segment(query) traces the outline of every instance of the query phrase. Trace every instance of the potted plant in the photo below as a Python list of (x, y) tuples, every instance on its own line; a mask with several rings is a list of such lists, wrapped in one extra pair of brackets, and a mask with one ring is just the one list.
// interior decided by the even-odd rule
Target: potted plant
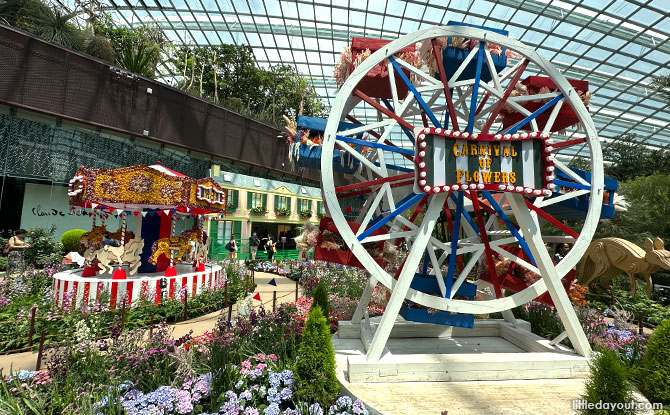
[(263, 215), (267, 213), (267, 210), (265, 206), (257, 206), (250, 209), (250, 214), (257, 215)]
[(233, 202), (228, 202), (227, 205), (227, 212), (234, 212), (238, 209), (237, 208)]
[(291, 215), (291, 210), (287, 208), (276, 208), (275, 211), (276, 216), (287, 217)]
[(319, 212), (317, 213), (317, 217), (320, 219), (326, 217), (327, 215), (327, 214), (324, 210), (323, 212)]
[(308, 219), (312, 217), (312, 211), (308, 209), (298, 212), (301, 219)]

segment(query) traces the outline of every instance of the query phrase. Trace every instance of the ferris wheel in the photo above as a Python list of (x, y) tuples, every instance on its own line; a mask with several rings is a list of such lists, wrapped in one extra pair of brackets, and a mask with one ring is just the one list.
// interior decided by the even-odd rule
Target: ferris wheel
[[(438, 310), (441, 323), (472, 328), (472, 315), (500, 312), (508, 319), (511, 309), (542, 296), (555, 305), (572, 345), (579, 354), (587, 356), (591, 351), (566, 292), (565, 281), (590, 243), (600, 217), (604, 186), (601, 147), (584, 99), (584, 87), (577, 81), (568, 81), (547, 59), (501, 30), (455, 24), (414, 32), (384, 45), (358, 64), (338, 93), (325, 129), (321, 168), (324, 201), (333, 222), (347, 247), (371, 275), (353, 319), (360, 321), (377, 283), (391, 290), (391, 297), (367, 352), (368, 359), (379, 359), (397, 316), (417, 308)], [(386, 270), (367, 248), (374, 242), (408, 246), (407, 256), (394, 273)], [(333, 151), (349, 153), (361, 166), (352, 183), (337, 187), (333, 175)], [(570, 228), (552, 213), (558, 205), (588, 203), (580, 229)], [(591, 171), (575, 171), (562, 162), (561, 152), (578, 145), (591, 161)], [(569, 240), (574, 246), (558, 263), (554, 263), (545, 243)], [(516, 273), (542, 276), (538, 280), (520, 284), (500, 263), (515, 267)], [(363, 205), (354, 220), (342, 200), (355, 196)], [(407, 50), (420, 54), (424, 66), (408, 61)], [(580, 131), (568, 138), (555, 132), (566, 127)], [(384, 88), (369, 88), (370, 78), (387, 83)], [(514, 293), (505, 297), (504, 289)], [(472, 270), (479, 268), (478, 279)]]

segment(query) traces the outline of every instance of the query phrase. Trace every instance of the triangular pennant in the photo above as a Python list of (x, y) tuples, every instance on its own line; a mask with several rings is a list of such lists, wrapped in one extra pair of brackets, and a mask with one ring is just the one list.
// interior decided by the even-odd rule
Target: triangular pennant
[(146, 212), (145, 211), (141, 212), (142, 216), (145, 217), (146, 217), (147, 213), (148, 213), (150, 212)]
[(260, 301), (261, 301), (260, 293), (256, 293), (253, 297), (253, 299)]
[(163, 211), (163, 212), (165, 216), (169, 216), (170, 212), (170, 209), (166, 209), (164, 210)]
[(89, 212), (88, 215), (90, 218), (92, 215), (92, 213)]
[(277, 286), (275, 278), (272, 278), (268, 283), (268, 284), (276, 287)]
[(135, 211), (133, 212), (134, 216), (139, 216), (137, 215), (141, 212)]
[(91, 203), (91, 208), (95, 209), (98, 205), (99, 207), (99, 204), (97, 203)]
[(352, 209), (351, 206), (348, 206), (345, 208), (345, 212), (350, 213), (352, 213)]

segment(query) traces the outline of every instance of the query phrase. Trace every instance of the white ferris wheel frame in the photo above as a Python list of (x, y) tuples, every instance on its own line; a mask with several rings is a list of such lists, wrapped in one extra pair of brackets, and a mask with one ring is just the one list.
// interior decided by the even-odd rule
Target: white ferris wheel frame
[[(588, 111), (567, 80), (551, 63), (529, 47), (514, 39), (480, 28), (464, 26), (445, 26), (430, 28), (400, 37), (365, 59), (348, 78), (337, 95), (324, 134), (321, 163), (323, 198), (334, 223), (348, 247), (372, 276), (361, 301), (367, 301), (366, 297), (378, 281), (393, 291), (392, 296), (375, 339), (379, 336), (381, 345), (368, 355), (379, 355), (386, 340), (384, 331), (390, 331), (391, 321), (384, 325), (384, 320), (394, 320), (404, 298), (434, 309), (460, 313), (479, 314), (503, 312), (529, 302), (548, 290), (560, 314), (575, 348), (581, 354), (586, 355), (591, 351), (559, 279), (575, 266), (590, 243), (598, 223), (601, 207), (601, 203), (590, 203), (584, 225), (570, 253), (555, 267), (544, 246), (536, 213), (526, 208), (523, 195), (505, 192), (506, 198), (535, 259), (538, 273), (543, 277), (525, 289), (508, 297), (479, 301), (451, 299), (431, 295), (408, 288), (423, 255), (409, 255), (398, 280), (391, 277), (365, 250), (348, 224), (339, 206), (333, 178), (333, 155), (339, 123), (357, 102), (352, 92), (362, 78), (376, 65), (406, 47), (426, 39), (456, 36), (494, 43), (518, 52), (552, 79), (574, 110), (582, 124), (591, 156), (591, 172), (590, 189), (574, 192), (573, 196), (590, 193), (592, 200), (602, 200), (604, 184), (602, 156), (598, 135)], [(447, 196), (443, 193), (430, 196), (423, 222), (418, 228), (409, 227), (415, 234), (412, 248), (417, 247), (416, 253), (425, 250), (435, 223)], [(364, 167), (382, 176), (389, 176), (384, 163), (379, 163), (379, 167), (346, 146), (338, 146), (359, 160)], [(491, 62), (489, 51), (485, 49), (486, 63), (491, 69), (493, 88), (487, 85), (481, 89), (500, 99), (502, 86)], [(400, 111), (409, 107), (414, 99), (411, 92), (402, 104), (398, 99), (394, 81), (390, 81), (394, 105)], [(456, 80), (474, 54), (475, 47), (451, 79)], [(419, 92), (434, 90), (439, 95), (438, 83), (417, 87)], [(378, 120), (377, 127), (384, 126), (389, 133), (397, 122)], [(564, 100), (560, 100), (550, 117), (552, 123)], [(455, 83), (450, 81), (449, 85), (455, 87), (467, 87), (469, 83), (461, 81)], [(393, 65), (389, 65), (389, 80), (394, 80)], [(416, 69), (402, 62), (398, 62), (405, 68), (416, 73)], [(534, 205), (541, 206), (543, 198), (538, 196)], [(508, 103), (519, 109), (524, 108), (508, 99)], [(557, 167), (570, 170), (559, 161)], [(537, 130), (534, 118), (530, 124)], [(358, 130), (373, 128), (365, 125)], [(349, 130), (346, 135), (353, 134), (355, 130)], [(381, 198), (382, 190), (376, 197)], [(524, 101), (522, 96), (517, 102)]]

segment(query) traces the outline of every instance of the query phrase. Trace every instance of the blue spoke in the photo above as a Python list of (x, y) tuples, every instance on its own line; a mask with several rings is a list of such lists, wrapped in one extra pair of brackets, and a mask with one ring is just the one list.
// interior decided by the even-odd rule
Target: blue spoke
[(451, 251), (449, 257), (449, 259), (446, 282), (446, 298), (450, 298), (453, 282), (455, 267), (456, 254), (460, 229), (460, 221), (463, 211), (463, 204), (464, 192), (460, 191), (458, 194), (458, 199), (455, 201), (456, 205), (456, 209), (451, 238)]
[(437, 128), (443, 128), (439, 122), (435, 116), (414, 86), (407, 77), (407, 76), (402, 69), (402, 67), (398, 64), (393, 56), (389, 56), (388, 59), (394, 67), (395, 71), (400, 77), (412, 93), (422, 109)]
[(472, 133), (473, 129), (477, 104), (478, 91), (481, 78), (482, 65), (484, 52), (484, 49), (486, 46), (485, 42), (480, 41), (478, 53), (477, 57), (476, 70), (471, 102), (468, 122), (466, 130), (468, 133)]
[(488, 191), (481, 191), (491, 205), (495, 211), (497, 215), (501, 218), (506, 226), (515, 237), (519, 243), (525, 253), (531, 261), (534, 266), (535, 264), (534, 259), (527, 244), (518, 231), (513, 225), (509, 219), (504, 213), (501, 208)]
[(380, 220), (360, 234), (357, 238), (360, 241), (362, 241), (368, 236), (383, 226), (387, 223), (419, 201), (419, 200), (425, 196), (424, 194), (416, 194), (412, 193), (410, 199), (398, 206), (397, 206), (396, 210), (392, 212), (387, 216)]
[[(386, 164), (386, 168), (389, 169), (404, 172), (414, 172), (414, 169), (388, 164)], [(374, 165), (378, 167), (380, 166), (380, 163), (378, 162), (374, 162)]]
[(555, 179), (554, 178), (553, 183), (561, 187), (565, 187), (584, 190), (589, 190), (592, 188), (588, 185), (585, 185), (580, 183), (572, 182), (559, 179)]
[(557, 96), (545, 104), (537, 110), (529, 115), (524, 119), (509, 127), (508, 129), (499, 131), (498, 134), (512, 134), (518, 131), (522, 127), (538, 116), (545, 111), (554, 105), (565, 96), (560, 92)]
[(429, 260), (428, 250), (424, 254), (424, 258), (422, 270), (422, 276), (427, 276), (427, 272)]
[[(413, 144), (415, 143), (413, 133), (403, 126), (399, 124), (404, 133), (406, 134), (409, 139)], [(391, 103), (386, 99), (382, 99), (382, 101), (389, 111), (393, 112), (395, 115), (395, 111)]]
[(362, 146), (382, 149), (386, 151), (389, 151), (398, 153), (408, 155), (413, 157), (415, 153), (413, 150), (407, 149), (402, 148), (379, 143), (375, 141), (370, 141), (352, 138), (344, 136), (337, 135), (336, 138), (337, 140)]
[[(477, 225), (470, 215), (464, 209), (462, 213), (468, 222), (472, 227), (477, 234), (479, 234), (479, 229)], [(455, 196), (454, 196), (452, 192), (451, 198), (455, 203), (456, 201)]]

